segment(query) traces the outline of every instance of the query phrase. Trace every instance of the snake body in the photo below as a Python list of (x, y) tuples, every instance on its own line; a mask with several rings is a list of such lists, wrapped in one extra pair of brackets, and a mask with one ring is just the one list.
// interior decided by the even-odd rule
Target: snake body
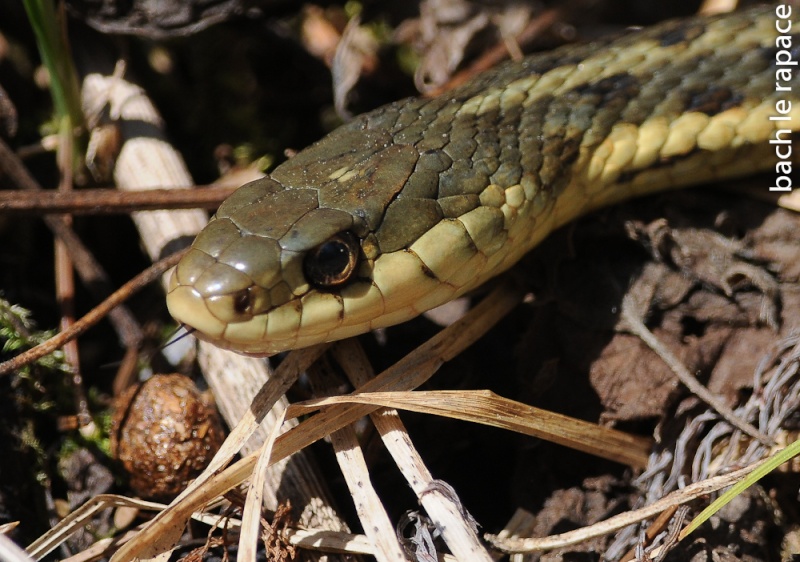
[[(617, 38), (580, 46), (569, 46), (497, 67), (441, 97), (405, 99), (362, 115), (277, 167), (270, 176), (243, 186), (224, 202), (173, 273), (167, 300), (172, 315), (207, 341), (247, 354), (264, 355), (347, 337), (404, 321), (463, 294), (509, 268), (554, 229), (591, 210), (643, 194), (775, 169), (777, 158), (771, 140), (783, 130), (800, 128), (800, 80), (796, 70), (787, 83), (792, 91), (776, 91), (776, 56), (781, 48), (774, 5), (714, 18), (673, 21)], [(771, 120), (781, 99), (793, 104), (786, 121)]]

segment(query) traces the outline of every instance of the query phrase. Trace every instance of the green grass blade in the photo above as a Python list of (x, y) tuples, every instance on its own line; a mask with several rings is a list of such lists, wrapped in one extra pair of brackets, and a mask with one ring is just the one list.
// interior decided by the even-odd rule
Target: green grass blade
[(82, 126), (84, 120), (80, 100), (80, 90), (76, 71), (72, 60), (71, 53), (63, 27), (53, 0), (24, 0), (24, 5), (36, 38), (41, 57), (50, 77), (50, 89), (53, 100), (59, 131), (68, 133), (75, 139), (77, 135), (76, 131)]
[(787, 461), (800, 454), (800, 440), (798, 440), (771, 456), (746, 477), (736, 484), (732, 486), (723, 494), (702, 511), (681, 533), (679, 538), (681, 540), (687, 536), (695, 530), (729, 502), (736, 496)]

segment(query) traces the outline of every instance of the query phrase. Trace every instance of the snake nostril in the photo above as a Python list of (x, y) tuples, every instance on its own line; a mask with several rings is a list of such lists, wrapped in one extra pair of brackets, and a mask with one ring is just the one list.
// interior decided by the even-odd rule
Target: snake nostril
[(238, 292), (233, 297), (233, 307), (235, 312), (240, 315), (248, 314), (251, 311), (252, 301), (249, 288)]

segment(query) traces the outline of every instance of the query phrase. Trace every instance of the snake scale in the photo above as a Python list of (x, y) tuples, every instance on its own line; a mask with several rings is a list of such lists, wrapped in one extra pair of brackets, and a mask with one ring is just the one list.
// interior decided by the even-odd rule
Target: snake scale
[[(553, 230), (592, 209), (656, 191), (774, 170), (778, 158), (769, 140), (784, 130), (800, 129), (800, 77), (787, 66), (790, 78), (779, 92), (776, 59), (781, 48), (796, 61), (800, 35), (779, 40), (776, 21), (797, 26), (797, 19), (779, 20), (773, 5), (721, 16), (672, 21), (613, 39), (563, 48), (502, 65), (437, 98), (410, 98), (365, 113), (277, 167), (271, 175), (243, 186), (224, 202), (174, 271), (166, 300), (171, 314), (203, 339), (244, 354), (265, 355), (351, 336), (404, 321), (463, 294), (509, 268)], [(777, 103), (793, 103), (784, 121), (773, 120)]]

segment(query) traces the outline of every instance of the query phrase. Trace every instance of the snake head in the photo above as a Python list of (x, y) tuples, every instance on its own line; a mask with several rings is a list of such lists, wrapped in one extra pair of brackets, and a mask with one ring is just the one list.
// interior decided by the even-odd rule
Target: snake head
[(271, 178), (264, 178), (241, 187), (221, 206), (215, 216), (197, 238), (172, 275), (167, 302), (171, 314), (202, 338), (223, 347), (254, 354), (269, 354), (297, 345), (294, 340), (308, 319), (310, 305), (304, 306), (313, 294), (323, 295), (314, 300), (341, 302), (334, 292), (355, 281), (362, 258), (361, 242), (353, 232), (353, 217), (345, 211), (319, 207), (315, 189), (286, 189)]

